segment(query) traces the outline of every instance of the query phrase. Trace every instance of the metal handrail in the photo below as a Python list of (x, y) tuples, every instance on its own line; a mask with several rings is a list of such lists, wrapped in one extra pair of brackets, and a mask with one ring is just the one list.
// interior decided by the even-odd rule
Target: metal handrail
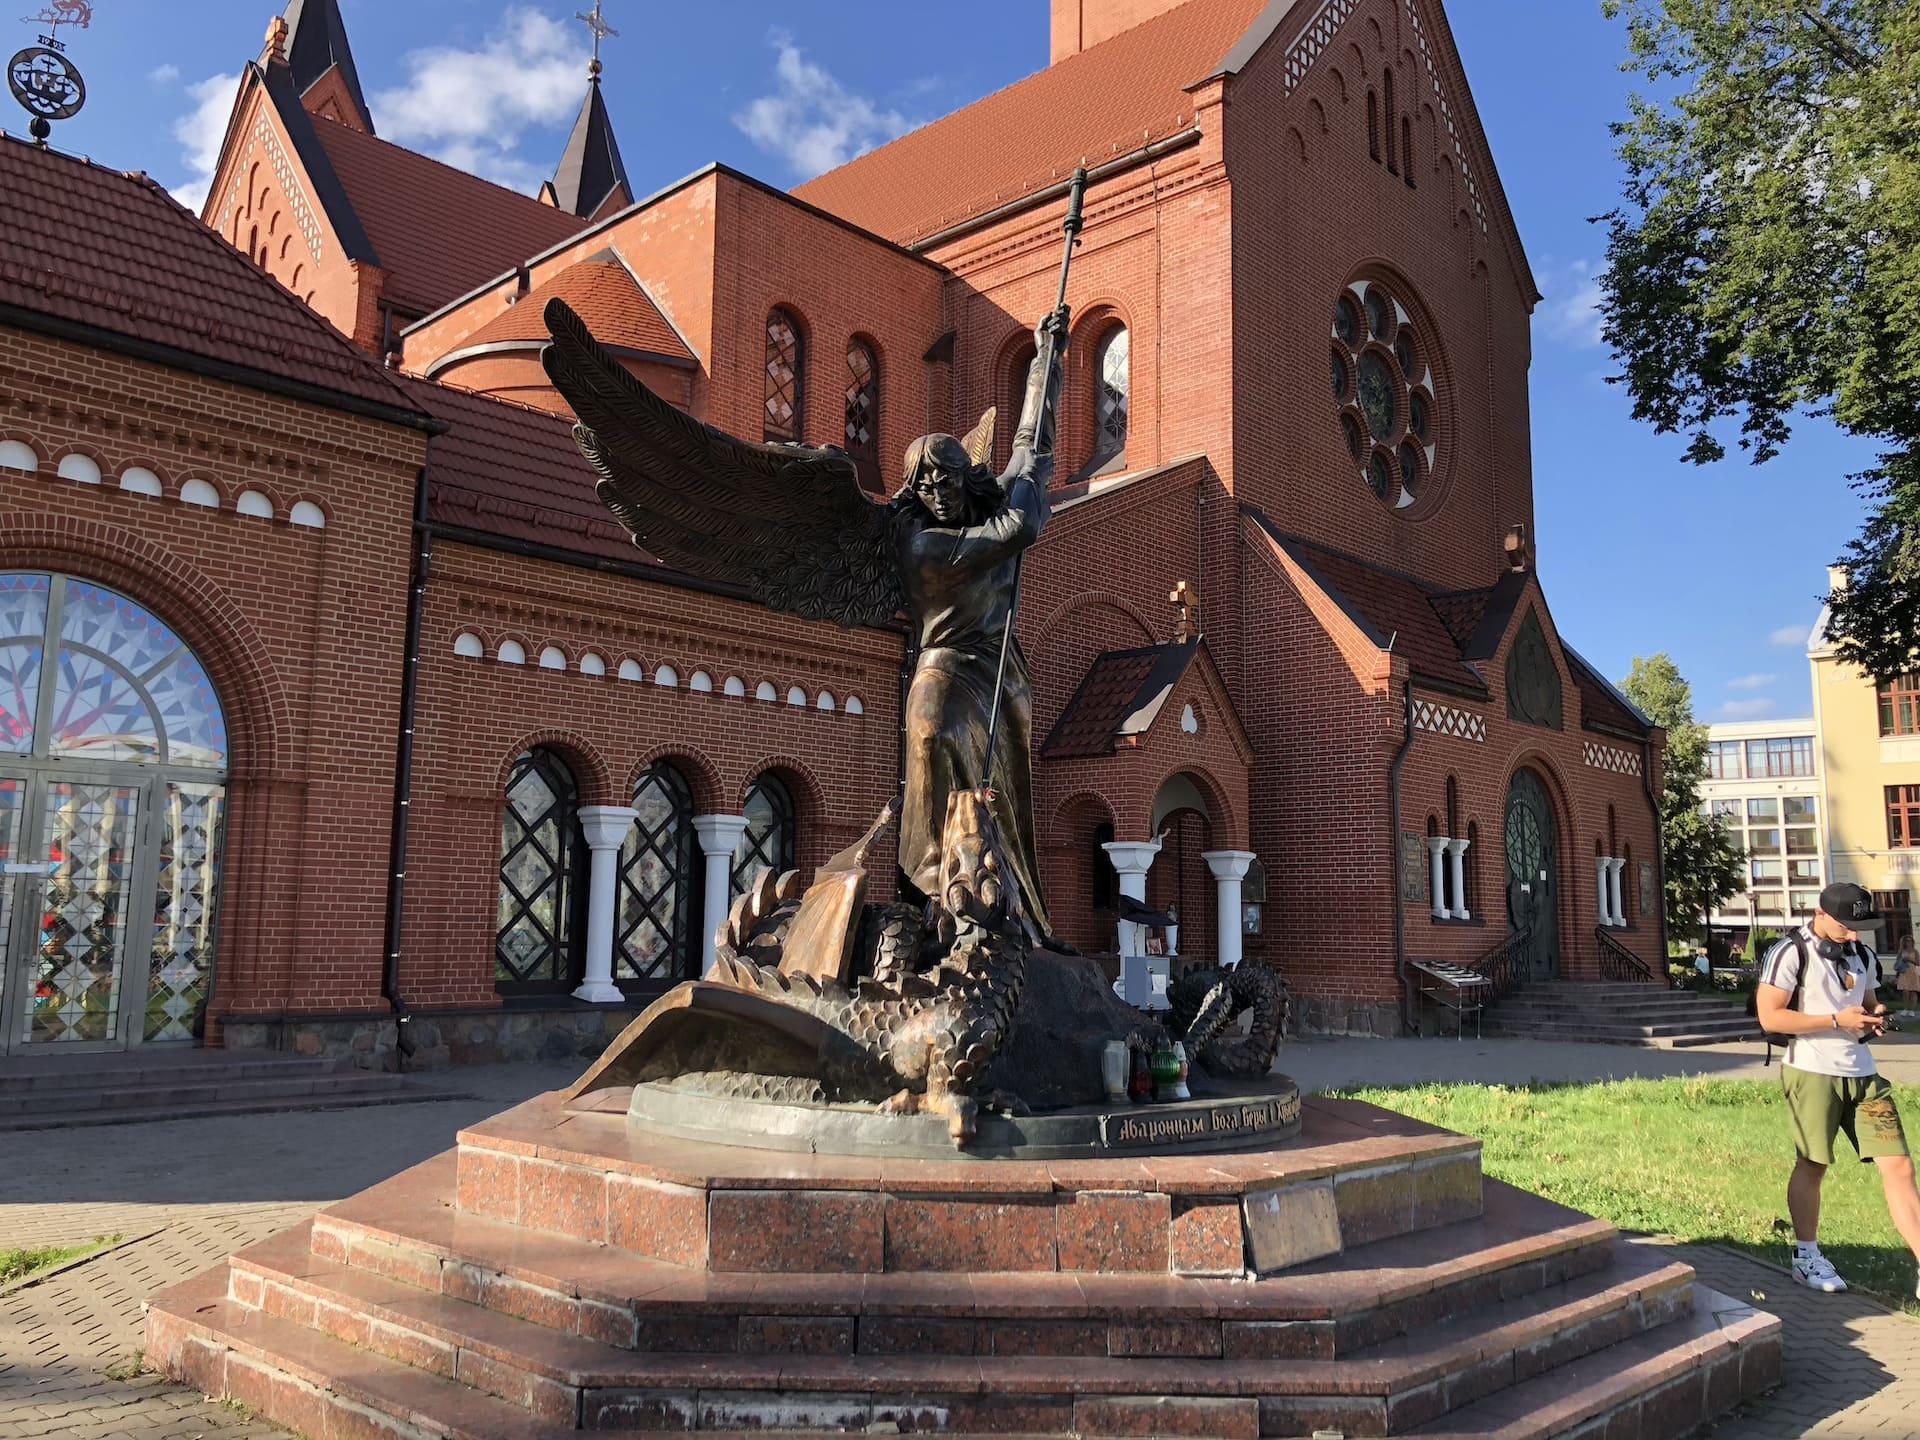
[(1532, 931), (1527, 927), (1511, 933), (1498, 943), (1462, 967), (1483, 976), (1490, 984), (1489, 1003), (1502, 999), (1526, 980), (1524, 954)]
[(1605, 926), (1596, 926), (1595, 934), (1600, 946), (1601, 970), (1606, 980), (1616, 982), (1635, 982), (1640, 981), (1658, 983), (1664, 978), (1666, 988), (1674, 988), (1671, 976), (1661, 977), (1640, 957), (1627, 948)]

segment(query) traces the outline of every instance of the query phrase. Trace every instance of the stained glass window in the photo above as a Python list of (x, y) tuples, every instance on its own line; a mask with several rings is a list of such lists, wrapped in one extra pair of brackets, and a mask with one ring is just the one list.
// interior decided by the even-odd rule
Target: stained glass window
[(765, 398), (764, 439), (769, 442), (799, 442), (803, 428), (802, 398), (803, 350), (799, 326), (787, 310), (777, 308), (769, 313), (766, 325)]
[(1110, 460), (1124, 455), (1128, 434), (1130, 385), (1130, 336), (1126, 327), (1115, 327), (1102, 340), (1096, 361), (1096, 423), (1095, 462)]
[(163, 796), (145, 1031), (146, 1040), (196, 1040), (212, 967), (219, 853), (224, 809), (224, 791), (222, 786), (168, 783)]
[(503, 808), (496, 958), (496, 985), (507, 988), (562, 988), (571, 977), (574, 873), (578, 849), (577, 785), (565, 762), (551, 751), (536, 748), (517, 757), (507, 783)]
[(35, 1044), (109, 1040), (115, 1036), (125, 946), (133, 902), (130, 882), (140, 794), (136, 786), (57, 779), (46, 783), (43, 820), (45, 847), (54, 868), (45, 885), (39, 943), (34, 954), (33, 991), (24, 1038)]
[(677, 769), (659, 762), (644, 772), (631, 800), (638, 817), (622, 846), (614, 961), (615, 979), (640, 981), (694, 978), (692, 911), (695, 881), (694, 808), (690, 788)]
[(33, 748), (35, 719), (38, 702), (43, 641), (51, 580), (47, 575), (27, 574), (0, 575), (0, 753), (29, 753)]
[(768, 774), (760, 776), (749, 791), (743, 809), (748, 824), (736, 846), (732, 868), (733, 893), (738, 896), (756, 883), (761, 873), (769, 869), (778, 874), (794, 868), (795, 838), (795, 808), (790, 792), (777, 777)]
[(1434, 433), (1434, 379), (1428, 351), (1406, 306), (1378, 281), (1355, 282), (1335, 300), (1332, 330), (1331, 384), (1347, 451), (1360, 466), (1362, 479), (1383, 502), (1395, 508), (1409, 507), (1424, 490), (1438, 459)]
[(845, 393), (845, 446), (854, 460), (862, 483), (870, 489), (879, 489), (878, 434), (879, 381), (876, 356), (871, 346), (856, 337), (849, 344), (847, 354), (848, 378)]

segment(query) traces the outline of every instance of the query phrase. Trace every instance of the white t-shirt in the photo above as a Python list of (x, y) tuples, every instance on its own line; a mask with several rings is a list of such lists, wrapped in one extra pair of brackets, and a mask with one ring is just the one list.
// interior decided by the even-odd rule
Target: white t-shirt
[[(1760, 969), (1759, 981), (1791, 993), (1801, 981), (1800, 947), (1793, 942), (1796, 933), (1807, 954), (1808, 968), (1797, 1009), (1806, 1015), (1830, 1015), (1871, 1001), (1879, 981), (1879, 964), (1874, 951), (1862, 941), (1833, 948), (1840, 958), (1832, 961), (1822, 954), (1823, 944), (1804, 925), (1772, 946)], [(1831, 1076), (1856, 1077), (1875, 1075), (1878, 1071), (1870, 1048), (1845, 1029), (1828, 1029), (1790, 1037), (1784, 1063), (1804, 1071)]]

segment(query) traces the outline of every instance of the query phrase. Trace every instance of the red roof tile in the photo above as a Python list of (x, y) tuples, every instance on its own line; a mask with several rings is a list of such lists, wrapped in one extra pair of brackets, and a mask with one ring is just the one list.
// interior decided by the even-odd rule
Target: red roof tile
[(276, 281), (221, 239), (146, 176), (122, 173), (0, 134), (0, 194), (5, 197), (6, 223), (0, 227), (0, 304), (253, 373), (404, 413), (416, 411), (405, 393), (382, 369)]
[(383, 298), (403, 312), (429, 313), (578, 232), (587, 223), (582, 218), (329, 119), (315, 115), (312, 125), (388, 276)]
[(1191, 126), (1195, 108), (1185, 88), (1209, 76), (1268, 5), (1268, 0), (1189, 0), (1179, 6), (795, 188), (794, 195), (900, 244), (918, 239), (1063, 180), (1082, 162), (1091, 168)]
[(566, 269), (533, 290), (461, 343), (461, 349), (517, 340), (547, 340), (543, 311), (548, 298), (562, 298), (585, 320), (601, 343), (694, 362), (696, 357), (623, 263), (605, 250)]
[(403, 375), (398, 378), (421, 407), (450, 428), (430, 441), (427, 460), (429, 518), (435, 522), (593, 556), (639, 563), (658, 563), (639, 549), (594, 492), (596, 478), (572, 438), (572, 422), (564, 417), (436, 382)]

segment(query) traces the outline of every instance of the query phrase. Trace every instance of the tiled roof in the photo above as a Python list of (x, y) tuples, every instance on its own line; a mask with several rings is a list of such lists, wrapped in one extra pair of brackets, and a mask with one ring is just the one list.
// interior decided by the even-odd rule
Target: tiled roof
[(692, 351), (624, 265), (611, 251), (602, 251), (571, 266), (533, 290), (461, 343), (460, 349), (519, 340), (545, 340), (548, 336), (542, 313), (548, 298), (561, 298), (583, 318), (602, 343), (695, 363)]
[(1456, 644), (1463, 652), (1468, 648), (1480, 626), (1494, 592), (1492, 586), (1478, 589), (1432, 596), (1430, 601)]
[(578, 216), (318, 115), (311, 123), (343, 188), (389, 275), (382, 297), (402, 312), (425, 314), (507, 272), (525, 260), (578, 232), (587, 223)]
[(795, 196), (900, 244), (919, 239), (1064, 180), (1081, 163), (1094, 167), (1190, 128), (1195, 110), (1186, 88), (1211, 74), (1267, 6), (1270, 0), (1191, 0), (795, 188)]
[(658, 563), (633, 545), (627, 533), (594, 493), (595, 477), (573, 439), (571, 422), (563, 417), (431, 381), (401, 375), (400, 380), (421, 407), (450, 427), (428, 443), (428, 516), (434, 522), (597, 557), (642, 563)]
[(417, 409), (389, 375), (270, 276), (246, 259), (147, 177), (119, 172), (0, 134), (0, 194), (5, 197), (6, 223), (0, 227), (0, 304), (37, 316), (117, 335), (144, 347), (191, 356), (231, 371), (242, 384), (251, 376), (315, 389), (402, 415)]
[(1168, 695), (1190, 664), (1199, 647), (1198, 639), (1097, 655), (1043, 745), (1040, 753), (1049, 758), (1082, 758), (1111, 754), (1118, 739), (1146, 732), (1155, 721)]

